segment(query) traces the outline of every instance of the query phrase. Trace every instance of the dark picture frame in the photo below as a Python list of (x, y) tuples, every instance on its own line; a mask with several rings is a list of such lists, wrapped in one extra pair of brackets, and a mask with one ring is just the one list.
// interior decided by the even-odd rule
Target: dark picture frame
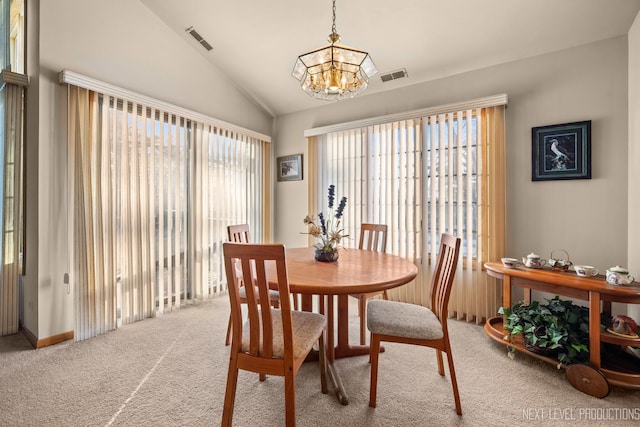
[(591, 179), (591, 121), (584, 121), (536, 127), (532, 127), (532, 181), (582, 179)]
[(286, 181), (303, 180), (303, 171), (302, 154), (296, 154), (294, 155), (277, 157), (277, 181)]

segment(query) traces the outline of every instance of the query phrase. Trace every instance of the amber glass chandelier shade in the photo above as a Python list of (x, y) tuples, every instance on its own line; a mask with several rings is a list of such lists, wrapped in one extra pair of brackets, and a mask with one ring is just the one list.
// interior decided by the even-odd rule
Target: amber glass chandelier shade
[(369, 79), (377, 73), (376, 67), (367, 52), (341, 46), (336, 44), (340, 41), (340, 37), (337, 33), (335, 27), (335, 0), (333, 0), (333, 22), (332, 31), (329, 37), (330, 45), (298, 56), (292, 73), (293, 77), (300, 81), (302, 89), (312, 97), (325, 100), (337, 100), (354, 97), (367, 88)]
[(333, 44), (325, 47), (299, 56), (294, 67), (292, 75), (301, 82), (301, 88), (312, 97), (327, 100), (334, 100), (354, 97), (366, 89), (368, 85), (368, 80), (378, 72), (368, 53)]

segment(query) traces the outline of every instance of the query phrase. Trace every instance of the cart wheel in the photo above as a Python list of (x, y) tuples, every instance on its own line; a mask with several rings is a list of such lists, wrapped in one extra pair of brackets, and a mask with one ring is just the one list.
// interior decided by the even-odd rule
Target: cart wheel
[(566, 367), (566, 376), (571, 385), (578, 390), (586, 394), (599, 398), (605, 398), (609, 393), (610, 389), (609, 384), (604, 374), (599, 370), (587, 364), (573, 364)]

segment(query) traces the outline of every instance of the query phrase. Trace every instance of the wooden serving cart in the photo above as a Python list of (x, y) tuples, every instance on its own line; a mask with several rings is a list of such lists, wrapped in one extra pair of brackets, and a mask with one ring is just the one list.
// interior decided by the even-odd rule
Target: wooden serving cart
[[(533, 269), (522, 266), (511, 268), (505, 267), (499, 262), (487, 262), (485, 267), (489, 275), (503, 281), (503, 307), (510, 307), (512, 303), (512, 286), (524, 288), (524, 302), (530, 302), (532, 289), (566, 297), (588, 301), (589, 315), (589, 364), (569, 365), (566, 369), (566, 374), (569, 381), (575, 388), (587, 394), (601, 398), (609, 394), (609, 384), (627, 388), (640, 389), (640, 360), (626, 349), (632, 347), (640, 347), (640, 338), (627, 337), (601, 329), (601, 313), (611, 315), (612, 302), (631, 304), (640, 304), (640, 283), (636, 282), (623, 286), (615, 286), (607, 283), (604, 276), (580, 277), (571, 271), (559, 272), (549, 268)], [(496, 341), (537, 358), (556, 365), (559, 363), (557, 359), (529, 351), (524, 345), (521, 336), (514, 336), (506, 340), (507, 333), (503, 327), (503, 316), (488, 319), (484, 328), (486, 333)], [(603, 348), (602, 343), (613, 344), (616, 350), (612, 351)]]

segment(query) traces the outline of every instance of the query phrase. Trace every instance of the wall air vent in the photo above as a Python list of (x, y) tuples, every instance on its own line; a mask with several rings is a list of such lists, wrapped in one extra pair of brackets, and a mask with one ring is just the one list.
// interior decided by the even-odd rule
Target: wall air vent
[(383, 83), (386, 82), (399, 79), (402, 78), (408, 77), (407, 71), (404, 68), (399, 70), (383, 74), (380, 77)]
[(200, 44), (208, 51), (212, 50), (214, 48), (192, 27), (187, 28), (185, 31), (187, 32)]

